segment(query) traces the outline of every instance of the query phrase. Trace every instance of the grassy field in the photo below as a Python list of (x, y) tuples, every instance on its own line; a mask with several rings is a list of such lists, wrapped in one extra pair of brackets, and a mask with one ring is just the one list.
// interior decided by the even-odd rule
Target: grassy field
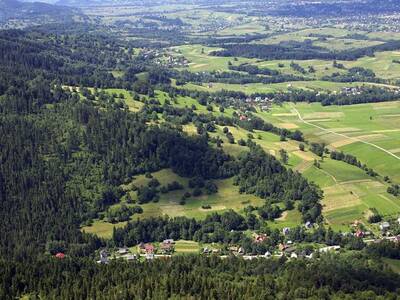
[[(314, 28), (312, 29), (305, 29), (283, 34), (273, 36), (253, 43), (272, 44), (276, 44), (287, 41), (297, 41), (302, 42), (306, 40), (312, 40), (314, 45), (320, 47), (326, 48), (330, 50), (338, 51), (351, 49), (362, 48), (382, 44), (382, 41), (374, 40), (371, 36), (369, 40), (359, 40), (348, 38), (348, 35), (354, 33), (347, 30), (336, 28)], [(326, 38), (322, 40), (317, 37), (316, 35), (326, 36)]]
[(185, 45), (183, 46), (173, 47), (171, 50), (173, 55), (182, 55), (189, 60), (189, 65), (188, 70), (193, 72), (212, 71), (228, 71), (228, 62), (230, 61), (236, 64), (251, 62), (255, 61), (255, 60), (244, 58), (239, 58), (235, 62), (232, 57), (220, 57), (208, 55), (213, 51), (216, 51), (222, 48), (208, 47), (200, 45)]

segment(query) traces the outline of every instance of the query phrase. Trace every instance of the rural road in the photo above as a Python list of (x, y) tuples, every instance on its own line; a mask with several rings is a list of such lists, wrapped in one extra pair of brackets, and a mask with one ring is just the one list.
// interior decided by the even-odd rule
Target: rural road
[(292, 108), (294, 111), (298, 116), (299, 120), (306, 124), (317, 128), (323, 131), (337, 135), (342, 137), (369, 145), (378, 149), (386, 153), (399, 160), (400, 160), (400, 157), (389, 151), (375, 144), (365, 141), (362, 140), (355, 137), (351, 137), (344, 134), (335, 132), (331, 130), (324, 128), (320, 126), (304, 120), (299, 111), (295, 108), (293, 104), (292, 103)]

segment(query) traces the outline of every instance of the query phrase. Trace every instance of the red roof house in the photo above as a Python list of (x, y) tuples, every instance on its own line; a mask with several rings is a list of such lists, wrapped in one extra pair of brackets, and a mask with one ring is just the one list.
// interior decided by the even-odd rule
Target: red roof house
[(56, 254), (55, 257), (59, 259), (64, 259), (65, 258), (65, 254), (60, 252)]

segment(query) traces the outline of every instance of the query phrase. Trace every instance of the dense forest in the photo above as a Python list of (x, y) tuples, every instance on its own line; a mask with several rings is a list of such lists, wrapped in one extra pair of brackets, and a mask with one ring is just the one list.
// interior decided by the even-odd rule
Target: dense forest
[(11, 263), (0, 259), (0, 266), (3, 271), (0, 275), (0, 281), (9, 284), (0, 286), (0, 298), (7, 298), (11, 295), (29, 295), (33, 298), (43, 297), (55, 299), (221, 299), (390, 299), (397, 299), (400, 278), (379, 263), (369, 264), (365, 256), (359, 255), (344, 257), (334, 255), (321, 257), (321, 259), (310, 262), (298, 261), (286, 263), (285, 259), (277, 260), (268, 260), (262, 259), (247, 261), (237, 258), (221, 259), (217, 257), (207, 258), (199, 256), (187, 256), (177, 257), (170, 260), (158, 260), (146, 263), (128, 263), (119, 261), (106, 265), (97, 265), (87, 259), (67, 259), (61, 262), (53, 259), (42, 259), (32, 262), (28, 265), (18, 262)]
[(338, 60), (355, 60), (364, 56), (374, 56), (375, 51), (388, 51), (400, 49), (400, 42), (395, 40), (384, 43), (380, 45), (362, 48), (345, 50), (333, 52), (325, 48), (314, 46), (311, 40), (307, 40), (303, 42), (292, 41), (282, 42), (279, 44), (266, 45), (262, 44), (221, 44), (220, 46), (225, 50), (215, 51), (210, 54), (217, 56), (236, 56), (271, 60), (280, 59), (291, 59), (300, 60), (315, 59)]

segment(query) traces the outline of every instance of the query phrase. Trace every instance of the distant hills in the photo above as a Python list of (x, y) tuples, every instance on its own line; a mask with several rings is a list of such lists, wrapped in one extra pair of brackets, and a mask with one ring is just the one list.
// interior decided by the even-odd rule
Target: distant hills
[(76, 16), (83, 16), (79, 9), (70, 7), (63, 6), (40, 2), (23, 2), (15, 0), (0, 0), (0, 24), (5, 23), (11, 21), (25, 23), (30, 23), (41, 24), (44, 22), (61, 21), (72, 20)]

